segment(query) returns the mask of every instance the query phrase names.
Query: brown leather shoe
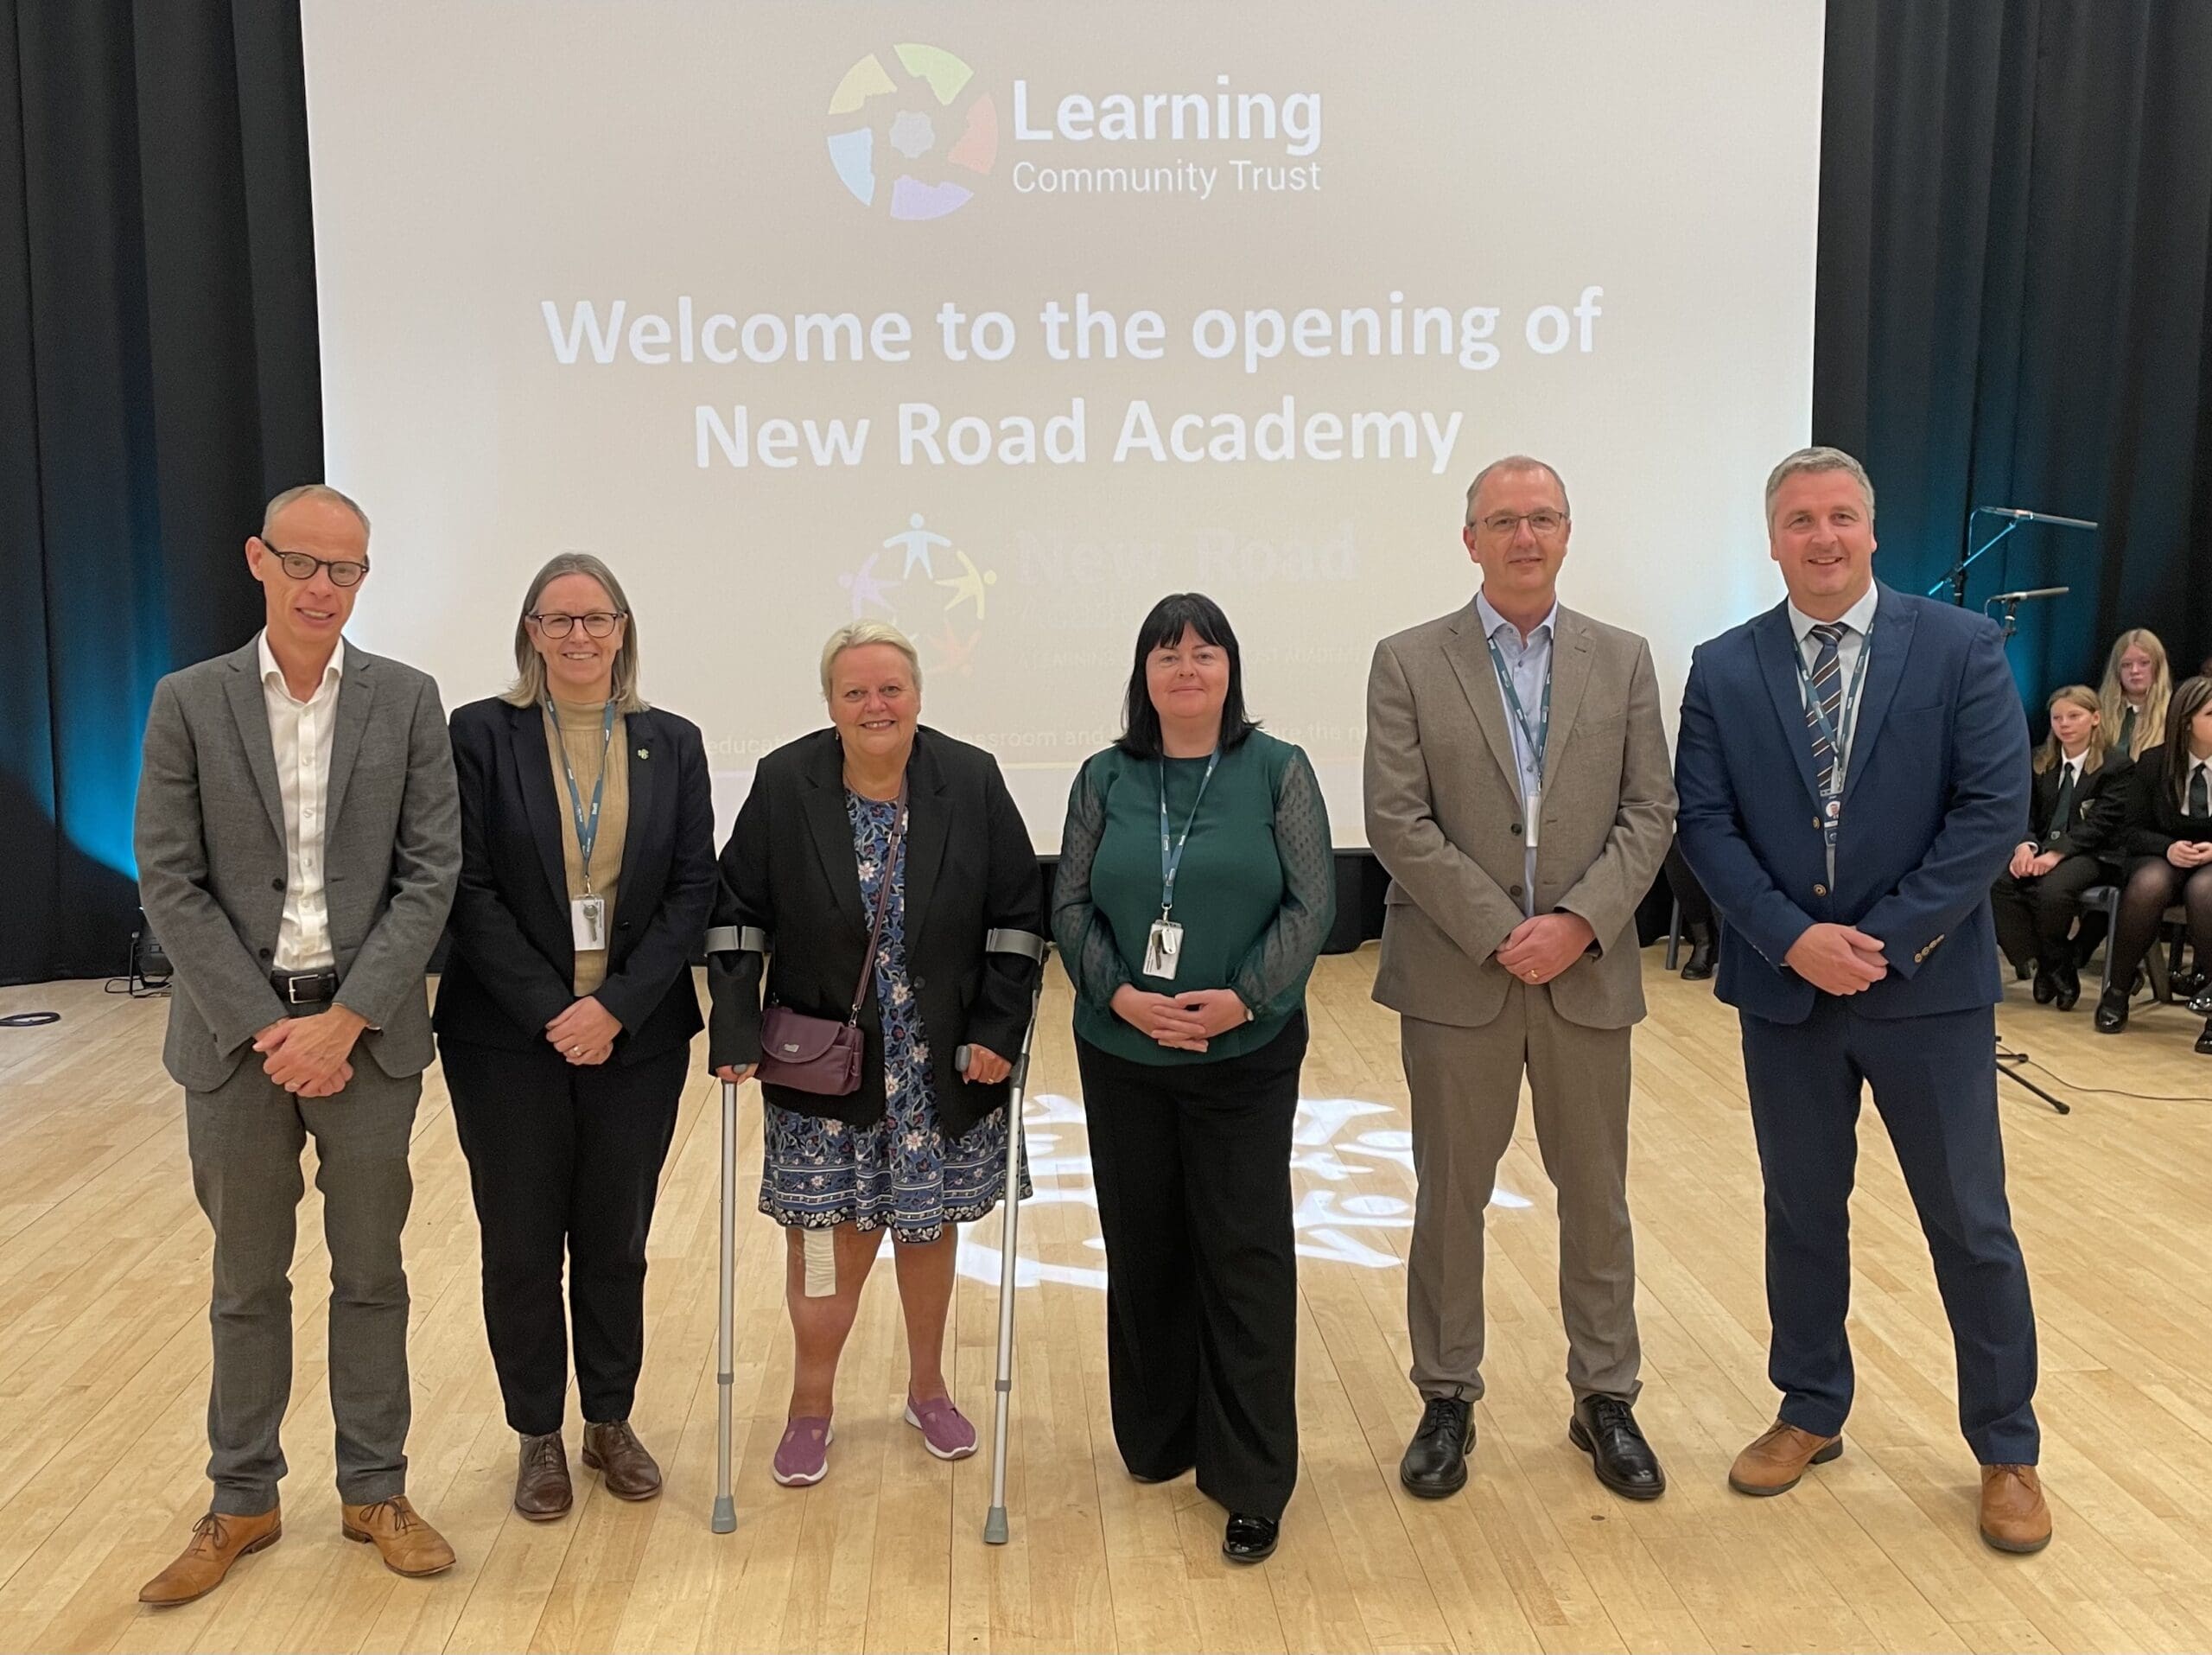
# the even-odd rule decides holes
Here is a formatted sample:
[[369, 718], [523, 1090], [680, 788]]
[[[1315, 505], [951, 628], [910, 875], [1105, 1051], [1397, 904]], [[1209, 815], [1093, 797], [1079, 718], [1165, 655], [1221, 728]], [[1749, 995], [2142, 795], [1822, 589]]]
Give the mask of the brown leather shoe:
[[601, 1423], [586, 1423], [582, 1458], [586, 1467], [601, 1471], [607, 1492], [625, 1500], [645, 1500], [660, 1494], [663, 1477], [656, 1461], [641, 1443], [626, 1420]]
[[1982, 1466], [1980, 1515], [1980, 1535], [1991, 1548], [2011, 1553], [2024, 1554], [2040, 1551], [2051, 1539], [2052, 1521], [2036, 1467], [2018, 1465]]
[[341, 1531], [348, 1540], [375, 1544], [388, 1569], [407, 1577], [434, 1575], [453, 1567], [457, 1558], [450, 1546], [414, 1508], [405, 1495], [365, 1505], [346, 1504], [341, 1506]]
[[555, 1520], [569, 1512], [573, 1504], [573, 1492], [563, 1436], [558, 1431], [543, 1435], [521, 1435], [512, 1504], [515, 1511], [528, 1520], [541, 1522]]
[[1828, 1463], [1840, 1456], [1843, 1450], [1841, 1436], [1821, 1436], [1777, 1421], [1738, 1454], [1729, 1472], [1729, 1486], [1738, 1493], [1756, 1497], [1768, 1497], [1785, 1493], [1796, 1486], [1808, 1466]]
[[282, 1535], [281, 1510], [274, 1506], [267, 1512], [252, 1516], [237, 1516], [209, 1512], [194, 1525], [190, 1539], [181, 1555], [140, 1590], [138, 1601], [165, 1608], [194, 1601], [220, 1584], [238, 1558], [272, 1545]]

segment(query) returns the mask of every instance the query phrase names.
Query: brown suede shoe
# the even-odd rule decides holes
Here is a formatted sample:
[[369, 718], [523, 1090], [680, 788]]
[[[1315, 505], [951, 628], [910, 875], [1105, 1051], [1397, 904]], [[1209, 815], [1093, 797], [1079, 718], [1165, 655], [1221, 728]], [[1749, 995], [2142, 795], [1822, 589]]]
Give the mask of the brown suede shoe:
[[344, 1504], [341, 1507], [341, 1531], [348, 1540], [375, 1544], [387, 1569], [410, 1578], [435, 1575], [453, 1567], [456, 1560], [453, 1550], [432, 1526], [416, 1512], [405, 1495], [400, 1495], [367, 1505]]
[[626, 1420], [601, 1423], [586, 1423], [582, 1458], [586, 1467], [601, 1471], [604, 1485], [608, 1492], [625, 1500], [645, 1500], [660, 1494], [663, 1477], [656, 1461], [641, 1443]]
[[282, 1536], [281, 1510], [274, 1506], [267, 1512], [252, 1516], [236, 1516], [209, 1512], [196, 1523], [183, 1553], [143, 1588], [138, 1596], [140, 1602], [161, 1607], [174, 1607], [195, 1601], [221, 1583], [238, 1558], [272, 1545]]
[[512, 1504], [515, 1511], [528, 1520], [541, 1522], [555, 1520], [569, 1512], [573, 1504], [573, 1492], [563, 1436], [557, 1431], [545, 1435], [521, 1435]]
[[2052, 1520], [2035, 1467], [1993, 1464], [1981, 1467], [1980, 1535], [1991, 1548], [2010, 1553], [2024, 1554], [2040, 1551], [2051, 1539]]
[[1738, 1493], [1756, 1497], [1769, 1497], [1784, 1493], [1796, 1486], [1808, 1466], [1831, 1462], [1843, 1453], [1841, 1436], [1819, 1436], [1778, 1421], [1738, 1454], [1729, 1473], [1729, 1486]]

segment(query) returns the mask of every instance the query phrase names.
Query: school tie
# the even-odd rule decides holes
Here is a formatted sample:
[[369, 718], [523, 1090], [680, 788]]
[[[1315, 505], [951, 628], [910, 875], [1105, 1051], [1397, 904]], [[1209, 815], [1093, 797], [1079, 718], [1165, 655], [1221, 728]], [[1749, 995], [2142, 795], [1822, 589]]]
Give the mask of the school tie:
[[2075, 765], [2068, 761], [2063, 765], [2063, 778], [2044, 842], [2048, 847], [2063, 835], [2069, 824], [2075, 796]]
[[2114, 749], [2132, 757], [2132, 741], [2137, 720], [2137, 709], [2131, 705], [2125, 710]]
[[2201, 818], [2212, 815], [2212, 793], [2209, 793], [2208, 767], [2207, 762], [2200, 761], [2194, 766], [2188, 790], [2188, 812], [2191, 816]]
[[[1840, 722], [1844, 689], [1838, 643], [1848, 628], [1840, 622], [1815, 624], [1808, 631], [1820, 646], [1811, 673], [1814, 695], [1827, 729], [1841, 736]], [[1807, 717], [1817, 770], [1818, 789], [1824, 798], [1830, 794], [1838, 754], [1821, 729], [1821, 720], [1808, 705]]]

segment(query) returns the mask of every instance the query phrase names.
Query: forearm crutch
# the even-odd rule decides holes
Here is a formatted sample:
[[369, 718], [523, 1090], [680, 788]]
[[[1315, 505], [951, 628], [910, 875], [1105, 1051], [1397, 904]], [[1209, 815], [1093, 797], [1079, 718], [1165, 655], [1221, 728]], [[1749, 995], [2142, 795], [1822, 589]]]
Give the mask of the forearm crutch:
[[[726, 1080], [721, 1085], [717, 1359], [717, 1480], [711, 1519], [711, 1531], [721, 1535], [735, 1531], [736, 1525], [732, 1480], [733, 1461], [737, 1106], [738, 1085]], [[767, 952], [766, 933], [758, 928], [717, 926], [708, 931], [705, 948], [709, 955]]]
[[1004, 1176], [991, 1470], [991, 1495], [982, 1535], [987, 1544], [1006, 1544], [1009, 1537], [1006, 1492], [1013, 1372], [1020, 1176], [1023, 1162], [1023, 1116], [1028, 1067], [1042, 990], [1042, 969], [1050, 948], [1045, 939], [1020, 931], [992, 931], [986, 939], [986, 951], [1014, 953], [1036, 960], [1039, 967], [1039, 982], [1032, 995], [1031, 1014], [1009, 1075], [1007, 1110], [1007, 1130]]

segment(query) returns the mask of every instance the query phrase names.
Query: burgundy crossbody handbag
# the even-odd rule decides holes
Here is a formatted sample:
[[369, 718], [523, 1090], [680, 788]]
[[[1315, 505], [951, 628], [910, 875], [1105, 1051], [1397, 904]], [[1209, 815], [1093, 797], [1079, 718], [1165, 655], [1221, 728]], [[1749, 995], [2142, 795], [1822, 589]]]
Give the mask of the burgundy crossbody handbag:
[[890, 842], [864, 962], [848, 1017], [844, 1022], [803, 1014], [785, 1006], [771, 1005], [763, 1012], [762, 1053], [756, 1072], [760, 1082], [821, 1096], [845, 1096], [859, 1089], [865, 1039], [858, 1022], [869, 988], [907, 818], [905, 792], [901, 789], [898, 820]]

